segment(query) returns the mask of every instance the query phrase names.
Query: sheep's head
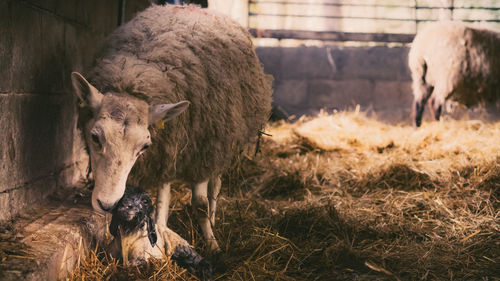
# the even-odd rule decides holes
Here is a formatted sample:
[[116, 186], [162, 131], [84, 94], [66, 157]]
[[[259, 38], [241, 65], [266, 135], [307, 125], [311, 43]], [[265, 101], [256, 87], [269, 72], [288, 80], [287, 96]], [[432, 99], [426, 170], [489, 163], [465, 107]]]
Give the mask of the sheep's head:
[[91, 165], [95, 183], [92, 195], [92, 205], [95, 210], [102, 212], [111, 210], [124, 194], [127, 177], [137, 158], [152, 144], [148, 126], [160, 120], [168, 120], [175, 117], [188, 108], [189, 102], [183, 101], [173, 104], [148, 105], [145, 101], [127, 94], [115, 93], [108, 93], [102, 94], [81, 75], [75, 72], [71, 76], [74, 90], [81, 103], [81, 107], [87, 109], [90, 120], [85, 123], [84, 134], [90, 153]]
[[154, 208], [151, 200], [148, 194], [139, 188], [133, 187], [127, 187], [124, 195], [117, 203], [112, 212], [112, 218], [109, 229], [111, 234], [116, 237], [122, 234], [128, 234], [142, 230], [145, 225], [147, 226], [148, 236], [152, 246], [154, 246], [157, 240], [157, 236], [155, 228], [155, 223], [153, 217]]

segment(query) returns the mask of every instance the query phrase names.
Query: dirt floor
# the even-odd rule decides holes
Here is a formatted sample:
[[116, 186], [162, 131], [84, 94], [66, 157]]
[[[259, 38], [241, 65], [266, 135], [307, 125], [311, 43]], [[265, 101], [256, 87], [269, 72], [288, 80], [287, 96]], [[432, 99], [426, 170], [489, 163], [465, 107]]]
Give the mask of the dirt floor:
[[[359, 112], [348, 112], [301, 119], [292, 124], [282, 123], [271, 124], [266, 131], [271, 137], [263, 136], [260, 152], [255, 158], [252, 151], [241, 157], [224, 177], [215, 230], [223, 252], [212, 257], [215, 280], [500, 280], [500, 122], [490, 123], [474, 120], [427, 122], [418, 130], [406, 125], [388, 125]], [[98, 249], [81, 263], [69, 280], [196, 280], [189, 273], [168, 261], [156, 261], [139, 268], [123, 269], [115, 262], [100, 257]], [[173, 192], [172, 213], [169, 226], [190, 242], [205, 256], [210, 256], [204, 248], [202, 239], [189, 207], [190, 193], [180, 184]]]

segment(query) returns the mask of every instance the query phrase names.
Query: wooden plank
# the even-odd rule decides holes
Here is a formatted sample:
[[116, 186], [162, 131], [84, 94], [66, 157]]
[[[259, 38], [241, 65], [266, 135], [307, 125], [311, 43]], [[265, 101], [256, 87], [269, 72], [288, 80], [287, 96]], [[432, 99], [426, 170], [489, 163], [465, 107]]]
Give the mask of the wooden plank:
[[396, 19], [400, 19], [413, 18], [415, 11], [413, 7], [393, 7], [371, 6], [334, 6], [312, 5], [273, 3], [254, 3], [249, 5], [249, 10], [251, 14], [285, 16], [283, 15], [292, 16], [325, 17], [328, 18], [340, 18], [344, 17], [348, 18], [352, 17], [359, 18], [373, 18]]
[[500, 21], [500, 14], [498, 11], [486, 10], [470, 10], [458, 9], [453, 11], [453, 19], [457, 20], [478, 21]]
[[[455, 9], [462, 8], [481, 8], [485, 9], [494, 8], [500, 8], [500, 1], [496, 0], [454, 0], [453, 5]], [[446, 1], [440, 0], [417, 0], [417, 6], [424, 7], [450, 7], [453, 2], [450, 0]]]
[[[484, 28], [500, 32], [500, 22], [474, 22], [472, 23], [467, 23], [467, 25], [478, 28]], [[432, 23], [432, 21], [422, 21], [417, 23], [417, 29], [418, 31], [423, 29], [427, 25]]]
[[493, 30], [500, 33], [500, 22], [476, 22], [469, 24], [472, 26], [480, 28], [484, 28], [488, 29]]
[[416, 0], [416, 5], [417, 7], [436, 8], [447, 8], [451, 6], [452, 4], [452, 0]]
[[457, 8], [481, 8], [485, 9], [492, 8], [500, 9], [500, 1], [496, 0], [483, 0], [479, 1], [475, 0], [454, 0], [454, 7]]
[[414, 33], [416, 29], [416, 22], [413, 20], [403, 21], [405, 20], [388, 20], [344, 18], [321, 18], [282, 16], [251, 15], [249, 18], [249, 28], [270, 29], [295, 30], [326, 31], [335, 31], [361, 33], [404, 33], [402, 34]]
[[387, 0], [383, 1], [377, 0], [250, 0], [249, 3], [274, 3], [291, 4], [314, 5], [339, 5], [348, 6], [353, 5], [360, 6], [358, 5], [371, 6], [375, 6], [373, 5], [382, 6], [386, 5], [391, 6], [399, 6], [414, 7], [414, 0]]
[[445, 20], [450, 20], [451, 18], [451, 10], [442, 8], [438, 9], [420, 9], [416, 10], [416, 19], [419, 20], [427, 21], [432, 20], [430, 21]]
[[[249, 3], [260, 4], [268, 3], [285, 4], [310, 5], [331, 6], [367, 6], [390, 7], [415, 7], [415, 0], [389, 0], [385, 1], [373, 0], [357, 0], [353, 1], [345, 0], [332, 0], [328, 1], [320, 0], [250, 0]], [[496, 0], [454, 0], [453, 4], [455, 9], [462, 9], [460, 8], [469, 9], [493, 9], [497, 10], [500, 9], [500, 1]], [[416, 6], [422, 8], [435, 8], [450, 7], [452, 2], [447, 2], [443, 0], [417, 0]]]
[[257, 38], [293, 39], [302, 40], [311, 40], [334, 41], [339, 41], [343, 42], [347, 41], [368, 42], [392, 42], [407, 43], [412, 42], [414, 35], [412, 34], [402, 34], [380, 33], [360, 33], [338, 32], [331, 31], [327, 32], [302, 31], [300, 30], [262, 30], [253, 28], [249, 30], [252, 35]]
[[[287, 4], [310, 5], [333, 6], [368, 6], [391, 7], [413, 7], [418, 6], [422, 8], [434, 8], [447, 7], [451, 6], [451, 0], [415, 0], [403, 0], [387, 0], [383, 1], [377, 0], [250, 0], [249, 3], [268, 3]], [[496, 0], [453, 0], [454, 9], [465, 8], [490, 9], [500, 9], [500, 1]]]

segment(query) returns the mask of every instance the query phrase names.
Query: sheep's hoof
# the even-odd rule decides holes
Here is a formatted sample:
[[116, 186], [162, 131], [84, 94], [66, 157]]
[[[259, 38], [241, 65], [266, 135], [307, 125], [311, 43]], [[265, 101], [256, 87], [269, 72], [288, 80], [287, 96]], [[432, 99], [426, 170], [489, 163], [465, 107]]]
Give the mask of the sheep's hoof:
[[217, 239], [211, 239], [213, 240], [208, 240], [207, 242], [209, 250], [213, 253], [216, 254], [221, 252], [221, 250], [216, 240]]
[[211, 263], [202, 257], [192, 248], [184, 245], [180, 245], [175, 248], [174, 252], [170, 258], [180, 266], [187, 269], [190, 272], [200, 278], [200, 280], [208, 281], [212, 280], [212, 268]]

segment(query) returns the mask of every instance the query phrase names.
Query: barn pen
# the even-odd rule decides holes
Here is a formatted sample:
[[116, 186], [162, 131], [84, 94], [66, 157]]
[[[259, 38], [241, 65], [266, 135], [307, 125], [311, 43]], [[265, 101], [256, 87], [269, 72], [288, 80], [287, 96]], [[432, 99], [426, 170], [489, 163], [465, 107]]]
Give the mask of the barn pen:
[[[500, 1], [465, 0], [206, 0], [210, 13], [230, 15], [232, 25], [240, 24], [253, 36], [252, 43], [265, 73], [272, 75], [274, 120], [266, 123], [248, 147], [238, 150], [221, 179], [222, 186], [212, 227], [220, 251], [212, 251], [206, 242], [191, 205], [191, 187], [183, 181], [172, 181], [167, 234], [161, 244], [168, 251], [132, 266], [110, 255], [111, 230], [121, 229], [111, 215], [92, 211], [91, 196], [94, 176], [90, 169], [88, 152], [77, 123], [77, 112], [86, 105], [75, 98], [71, 80], [72, 71], [86, 74], [108, 35], [154, 3], [162, 5], [197, 3], [203, 5], [205, 1], [155, 1], [149, 0], [65, 1], [0, 0], [0, 194], [0, 280], [198, 280], [210, 275], [216, 280], [496, 280], [500, 277], [500, 148], [496, 140], [500, 138], [500, 122], [497, 105], [480, 104], [468, 109], [448, 98], [439, 121], [435, 121], [426, 109], [420, 128], [413, 127], [412, 113], [413, 93], [408, 56], [415, 35], [438, 20], [455, 21], [468, 26], [500, 32]], [[150, 202], [142, 197], [158, 200], [153, 189], [134, 198], [135, 207], [146, 207], [147, 212], [134, 235], [155, 248]], [[176, 242], [182, 246], [177, 252], [169, 250]], [[154, 125], [167, 128], [169, 123]]]

